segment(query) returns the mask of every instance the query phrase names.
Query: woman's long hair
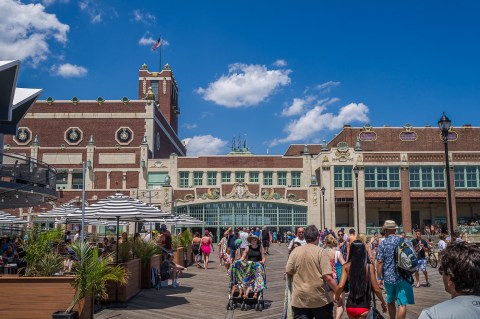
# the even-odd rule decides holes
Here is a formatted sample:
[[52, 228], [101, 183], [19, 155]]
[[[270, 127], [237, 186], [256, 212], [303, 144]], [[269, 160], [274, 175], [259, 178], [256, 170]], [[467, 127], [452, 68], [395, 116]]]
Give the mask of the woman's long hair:
[[365, 245], [359, 240], [356, 240], [351, 243], [350, 248], [348, 260], [350, 263], [350, 268], [348, 278], [350, 285], [350, 293], [353, 299], [357, 299], [361, 298], [365, 295], [366, 291], [366, 274], [365, 270], [366, 262], [366, 258], [367, 254]]

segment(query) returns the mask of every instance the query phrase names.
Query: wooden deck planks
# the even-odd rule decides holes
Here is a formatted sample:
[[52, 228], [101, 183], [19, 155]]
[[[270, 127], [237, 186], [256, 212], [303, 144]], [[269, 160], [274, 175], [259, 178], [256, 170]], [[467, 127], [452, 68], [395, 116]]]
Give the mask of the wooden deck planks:
[[[193, 267], [188, 268], [188, 272], [180, 280], [181, 286], [175, 289], [169, 287], [158, 290], [154, 289], [144, 289], [128, 303], [128, 308], [120, 309], [104, 309], [95, 315], [95, 319], [126, 318], [132, 319], [155, 318], [197, 319], [248, 318], [279, 319], [283, 310], [284, 284], [283, 276], [284, 268], [287, 258], [287, 250], [284, 244], [280, 245], [274, 244], [270, 249], [271, 255], [267, 257], [267, 289], [265, 293], [266, 309], [260, 313], [254, 310], [242, 311], [238, 309], [234, 311], [227, 311], [226, 307], [228, 295], [228, 278], [223, 267], [219, 267], [216, 252], [212, 253], [213, 261], [207, 271]], [[407, 319], [417, 319], [422, 309], [450, 298], [444, 290], [443, 283], [437, 269], [428, 268], [432, 286], [428, 287], [414, 288], [416, 304], [408, 307]], [[421, 275], [421, 282], [424, 282], [423, 275]], [[343, 318], [347, 318], [346, 313]]]

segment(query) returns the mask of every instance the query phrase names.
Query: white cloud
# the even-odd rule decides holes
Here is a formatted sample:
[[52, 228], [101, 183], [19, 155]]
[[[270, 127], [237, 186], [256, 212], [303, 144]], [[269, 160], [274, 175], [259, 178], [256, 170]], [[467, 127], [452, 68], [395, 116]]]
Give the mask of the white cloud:
[[69, 26], [60, 22], [54, 14], [45, 13], [45, 7], [41, 4], [25, 4], [12, 0], [0, 0], [0, 12], [2, 12], [2, 21], [0, 24], [0, 60], [10, 60], [14, 59], [25, 60], [29, 60], [34, 67], [48, 58], [50, 53], [48, 40], [53, 39], [63, 44], [67, 43], [67, 34], [69, 30]]
[[304, 98], [294, 98], [294, 99], [291, 105], [286, 108], [282, 111], [281, 116], [285, 116], [287, 117], [300, 114], [303, 113], [306, 106], [313, 101], [314, 97], [312, 96], [308, 96]]
[[280, 59], [276, 60], [273, 64], [274, 66], [279, 67], [283, 67], [287, 66], [287, 62], [286, 61], [282, 59]]
[[202, 136], [195, 136], [191, 138], [187, 138], [183, 140], [184, 144], [186, 145], [187, 151], [187, 156], [210, 155], [216, 155], [225, 153], [225, 149], [228, 142], [212, 136], [210, 135], [206, 135]]
[[330, 81], [323, 83], [316, 86], [315, 89], [319, 90], [321, 93], [326, 94], [324, 93], [329, 93], [332, 89], [333, 88], [341, 84], [340, 82], [333, 81]]
[[341, 129], [346, 123], [355, 122], [368, 123], [369, 119], [367, 115], [369, 111], [368, 106], [362, 103], [351, 103], [342, 107], [341, 107], [338, 114], [328, 113], [325, 112], [326, 108], [324, 105], [318, 105], [316, 106], [298, 119], [289, 123], [284, 130], [287, 134], [286, 138], [276, 139], [270, 143], [270, 146], [274, 146], [283, 143], [288, 143], [296, 141], [303, 141], [314, 136], [319, 132], [323, 130], [336, 130]]
[[67, 63], [62, 65], [54, 66], [52, 68], [52, 73], [55, 75], [60, 76], [65, 78], [78, 77], [82, 77], [87, 75], [88, 71], [86, 68], [79, 66]]
[[147, 24], [151, 24], [156, 22], [156, 17], [150, 13], [148, 12], [144, 12], [144, 10], [137, 9], [132, 12], [134, 22], [141, 22]]
[[188, 130], [195, 129], [197, 126], [197, 124], [192, 124], [186, 123], [181, 126]]
[[[147, 33], [142, 36], [139, 40], [138, 44], [144, 46], [151, 46], [159, 39], [157, 38], [153, 38], [152, 35], [147, 32]], [[163, 38], [162, 39], [162, 46], [168, 46], [170, 45], [168, 41]]]
[[111, 18], [118, 18], [119, 16], [118, 12], [113, 7], [105, 6], [101, 7], [101, 2], [97, 1], [89, 0], [83, 0], [78, 3], [80, 9], [86, 13], [90, 18], [90, 22], [94, 24], [99, 23], [103, 21], [104, 17]]
[[264, 65], [251, 65], [236, 63], [229, 66], [229, 71], [228, 75], [223, 75], [216, 81], [208, 84], [207, 89], [199, 88], [195, 91], [203, 96], [203, 100], [212, 101], [219, 105], [234, 108], [258, 105], [272, 94], [279, 87], [284, 86], [289, 84], [291, 80], [288, 75], [292, 71], [288, 70], [268, 70]]
[[42, 3], [46, 6], [53, 5], [51, 4], [58, 3], [69, 3], [69, 0], [43, 0]]

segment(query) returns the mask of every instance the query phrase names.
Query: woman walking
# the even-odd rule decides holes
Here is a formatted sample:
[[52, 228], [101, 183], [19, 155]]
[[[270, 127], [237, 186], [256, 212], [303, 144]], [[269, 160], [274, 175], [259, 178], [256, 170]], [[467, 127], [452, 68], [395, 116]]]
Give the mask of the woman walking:
[[346, 308], [349, 319], [366, 318], [372, 301], [372, 290], [381, 302], [381, 306], [384, 313], [387, 311], [387, 305], [382, 293], [377, 283], [374, 268], [369, 262], [365, 245], [360, 240], [356, 240], [351, 243], [350, 252], [347, 263], [343, 265], [341, 278], [335, 294], [336, 300], [341, 295], [348, 279], [350, 286], [350, 292], [346, 304]]
[[212, 251], [214, 251], [213, 244], [212, 240], [210, 236], [210, 232], [207, 230], [205, 230], [204, 235], [201, 240], [201, 248], [203, 256], [204, 264], [204, 269], [207, 270], [209, 261], [209, 256]]
[[[336, 279], [338, 285], [341, 276], [342, 270], [342, 266], [345, 262], [341, 253], [337, 247], [337, 241], [335, 237], [331, 234], [326, 236], [325, 241], [326, 250], [327, 250], [332, 268], [332, 272], [334, 279]], [[344, 305], [340, 306], [342, 307], [337, 307], [335, 314], [335, 319], [341, 319], [344, 311]], [[344, 300], [344, 295], [342, 292], [342, 300]], [[334, 293], [333, 290], [331, 293], [332, 297]]]
[[224, 265], [224, 255], [226, 251], [227, 247], [227, 236], [225, 233], [222, 238], [218, 244], [219, 251], [218, 254], [219, 259], [219, 263], [221, 266]]
[[195, 232], [194, 237], [192, 241], [192, 249], [194, 256], [194, 258], [197, 268], [201, 268], [199, 261], [200, 261], [201, 257], [201, 251], [200, 247], [201, 245], [201, 241], [200, 234], [197, 232]]

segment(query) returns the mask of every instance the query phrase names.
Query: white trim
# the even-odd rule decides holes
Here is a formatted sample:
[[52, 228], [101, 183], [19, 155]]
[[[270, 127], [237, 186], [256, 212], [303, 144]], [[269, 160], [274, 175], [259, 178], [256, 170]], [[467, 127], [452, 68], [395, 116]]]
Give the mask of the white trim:
[[161, 123], [157, 117], [155, 117], [155, 121], [160, 127], [165, 134], [169, 139], [171, 142], [177, 149], [181, 155], [185, 156], [187, 154], [184, 154], [182, 150], [179, 147], [166, 129]]
[[153, 80], [159, 80], [157, 81], [163, 80], [167, 80], [171, 81], [172, 79], [172, 77], [139, 77], [139, 80], [143, 80], [144, 79], [152, 81]]

